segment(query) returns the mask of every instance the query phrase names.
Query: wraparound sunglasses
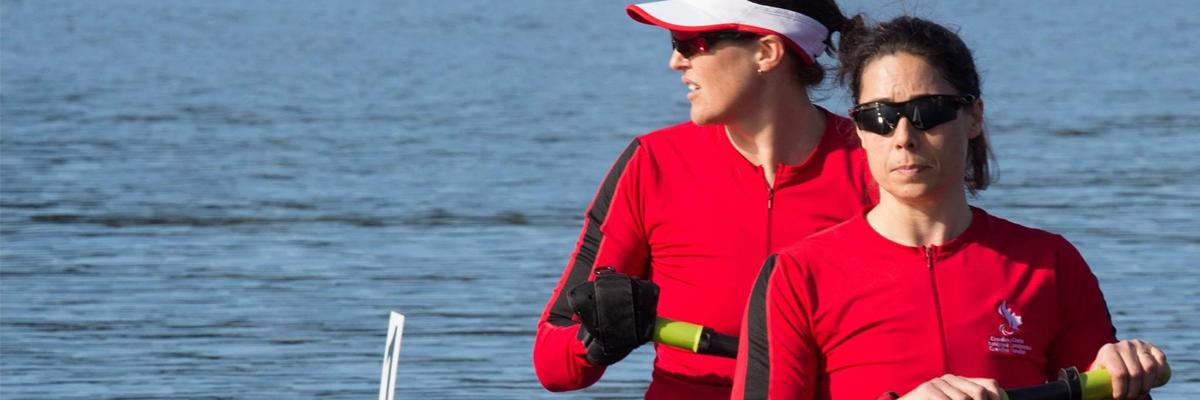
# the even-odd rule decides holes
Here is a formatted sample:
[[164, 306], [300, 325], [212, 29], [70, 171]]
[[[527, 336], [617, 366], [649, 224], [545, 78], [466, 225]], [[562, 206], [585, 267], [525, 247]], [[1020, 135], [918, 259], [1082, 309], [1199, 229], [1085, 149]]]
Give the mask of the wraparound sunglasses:
[[871, 102], [858, 105], [849, 110], [849, 115], [860, 129], [882, 135], [888, 135], [894, 130], [901, 117], [906, 117], [913, 126], [922, 130], [928, 130], [957, 118], [957, 112], [962, 106], [970, 104], [976, 99], [974, 95], [929, 95], [919, 97], [903, 102]]
[[743, 39], [757, 37], [758, 35], [753, 33], [736, 31], [713, 31], [679, 37], [672, 33], [671, 41], [673, 49], [677, 51], [685, 58], [690, 58], [697, 54], [710, 52], [717, 42], [724, 40], [730, 40]]

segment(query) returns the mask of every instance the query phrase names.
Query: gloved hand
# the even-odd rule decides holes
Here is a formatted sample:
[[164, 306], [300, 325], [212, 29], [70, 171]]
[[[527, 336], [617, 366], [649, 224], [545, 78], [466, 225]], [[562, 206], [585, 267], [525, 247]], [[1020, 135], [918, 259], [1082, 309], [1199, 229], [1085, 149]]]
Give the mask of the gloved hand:
[[587, 350], [587, 358], [592, 364], [606, 366], [618, 362], [639, 346], [651, 340], [656, 318], [656, 309], [659, 289], [653, 282], [630, 277], [607, 267], [597, 271], [594, 281], [584, 282], [570, 289], [567, 300], [573, 311], [579, 316], [585, 333], [581, 339]]

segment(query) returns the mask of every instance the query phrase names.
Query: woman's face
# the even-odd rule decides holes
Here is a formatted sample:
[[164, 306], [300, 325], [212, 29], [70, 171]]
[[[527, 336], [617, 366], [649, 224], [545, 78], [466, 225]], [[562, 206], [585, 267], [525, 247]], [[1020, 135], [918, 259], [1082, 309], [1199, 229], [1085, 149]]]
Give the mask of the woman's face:
[[[859, 129], [858, 134], [867, 153], [871, 173], [886, 195], [907, 202], [935, 201], [950, 196], [963, 196], [968, 140], [982, 134], [982, 102], [977, 100], [957, 111], [957, 119], [934, 126], [926, 131], [914, 127], [907, 117], [902, 117], [890, 134], [880, 134]], [[902, 52], [879, 57], [869, 62], [862, 70], [859, 104], [878, 101], [889, 102], [901, 102], [927, 95], [956, 95], [961, 94], [921, 57]]]
[[758, 74], [758, 65], [755, 61], [756, 41], [750, 40], [726, 40], [715, 43], [709, 51], [696, 54], [689, 58], [683, 56], [677, 51], [673, 51], [669, 62], [670, 68], [682, 72], [682, 83], [688, 87], [687, 99], [691, 105], [690, 114], [691, 120], [698, 125], [704, 125], [718, 123], [727, 124], [746, 115], [751, 110], [757, 109], [758, 97], [752, 95], [762, 90], [763, 81]]

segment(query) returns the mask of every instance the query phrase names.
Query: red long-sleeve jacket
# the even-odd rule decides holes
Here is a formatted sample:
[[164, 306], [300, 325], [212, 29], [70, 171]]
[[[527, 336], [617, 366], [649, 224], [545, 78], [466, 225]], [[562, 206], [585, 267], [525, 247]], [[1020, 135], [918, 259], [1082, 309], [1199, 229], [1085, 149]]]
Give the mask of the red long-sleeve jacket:
[[886, 392], [906, 393], [924, 382], [947, 373], [996, 379], [1001, 387], [1011, 388], [1038, 384], [1055, 378], [1059, 369], [1071, 366], [1086, 370], [1102, 345], [1115, 341], [1114, 330], [1098, 282], [1076, 249], [1059, 235], [1024, 227], [973, 208], [973, 221], [964, 233], [941, 246], [910, 247], [891, 242], [877, 233], [863, 215], [812, 236], [768, 259], [749, 299], [734, 388], [734, 399], [874, 399]]
[[[605, 368], [589, 364], [579, 337], [580, 327], [565, 298], [566, 289], [592, 278], [595, 268], [610, 266], [621, 272], [653, 281], [661, 287], [658, 316], [706, 325], [723, 334], [737, 335], [748, 295], [762, 261], [768, 254], [815, 232], [854, 216], [863, 206], [877, 200], [877, 187], [872, 180], [851, 122], [827, 112], [826, 127], [821, 142], [811, 156], [799, 166], [782, 165], [772, 187], [767, 185], [762, 168], [749, 163], [732, 145], [723, 126], [697, 126], [688, 122], [648, 134], [634, 140], [612, 167], [585, 214], [585, 223], [574, 251], [540, 318], [533, 353], [535, 371], [542, 384], [551, 391], [582, 389], [598, 381]], [[653, 377], [646, 398], [728, 399], [735, 361], [657, 345]]]

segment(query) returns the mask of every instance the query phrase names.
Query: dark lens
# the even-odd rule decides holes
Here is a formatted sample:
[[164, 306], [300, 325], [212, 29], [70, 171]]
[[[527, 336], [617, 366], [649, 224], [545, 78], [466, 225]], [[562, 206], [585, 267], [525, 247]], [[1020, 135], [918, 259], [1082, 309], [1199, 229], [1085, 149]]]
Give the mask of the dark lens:
[[683, 39], [672, 37], [672, 46], [677, 51], [685, 58], [690, 58], [696, 54], [705, 51], [706, 44], [704, 39], [699, 36], [694, 36], [689, 38]]
[[886, 135], [890, 133], [898, 120], [899, 113], [886, 103], [877, 102], [863, 105], [855, 108], [852, 114], [852, 118], [860, 129], [882, 135]]
[[915, 127], [922, 130], [928, 130], [941, 124], [956, 119], [959, 104], [954, 97], [948, 96], [931, 96], [911, 100], [905, 104], [905, 114], [913, 125]]

